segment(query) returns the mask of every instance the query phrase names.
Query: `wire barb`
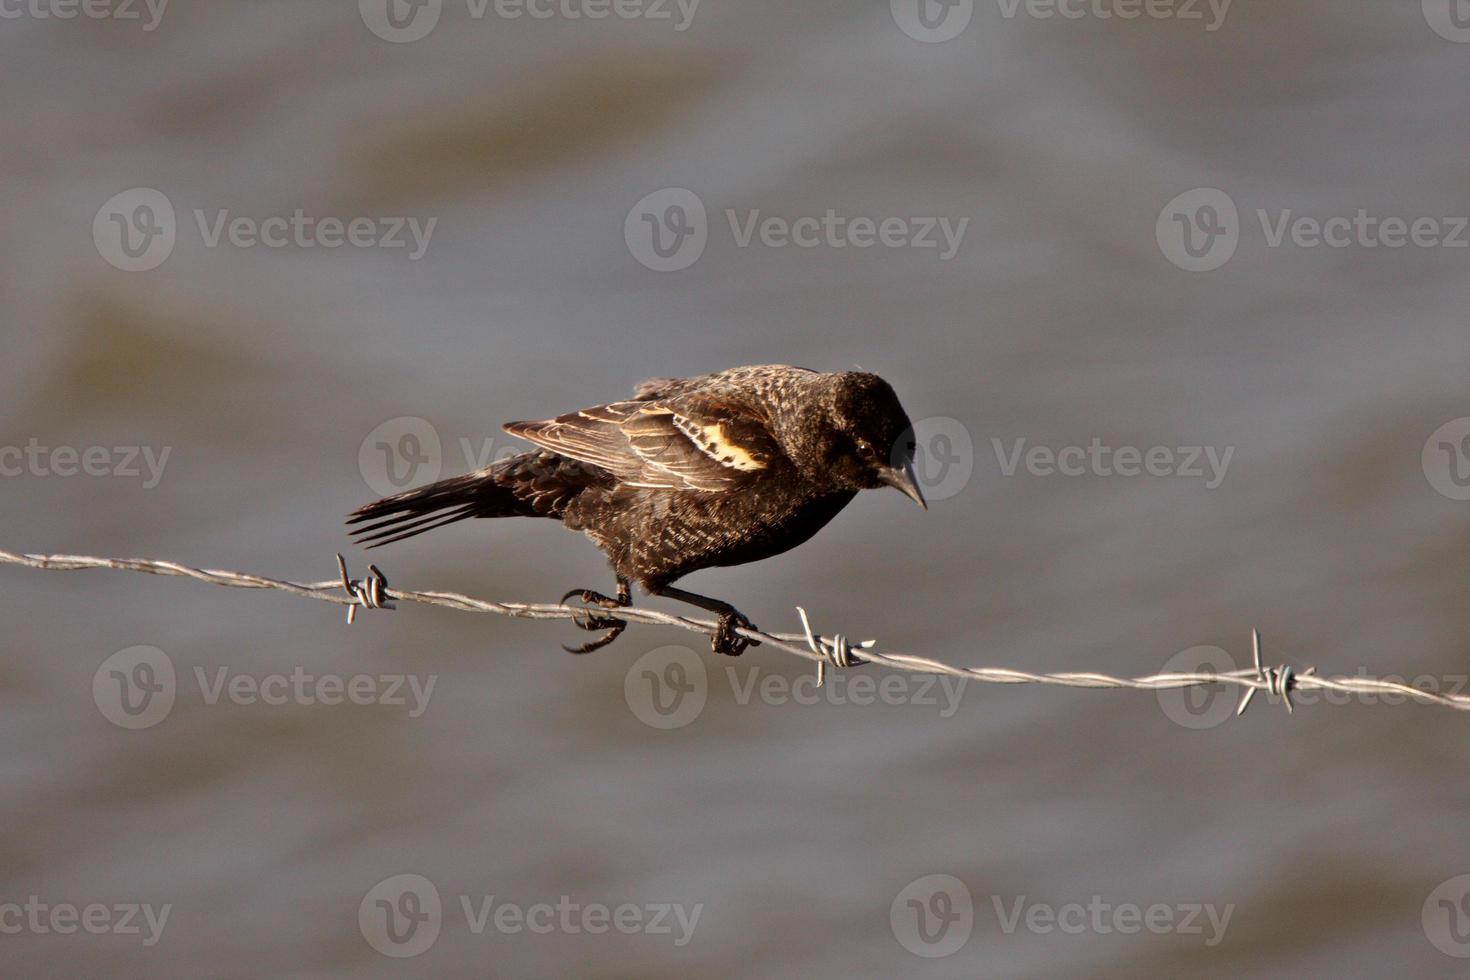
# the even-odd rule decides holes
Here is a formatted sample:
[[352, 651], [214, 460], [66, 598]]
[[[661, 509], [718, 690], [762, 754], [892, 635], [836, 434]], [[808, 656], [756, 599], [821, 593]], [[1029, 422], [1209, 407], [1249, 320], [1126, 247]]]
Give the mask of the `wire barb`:
[[347, 607], [346, 624], [353, 625], [358, 608], [379, 609], [395, 609], [387, 592], [387, 579], [375, 563], [369, 565], [369, 577], [365, 580], [354, 580], [349, 577], [344, 557], [341, 553], [337, 553], [336, 558], [343, 589], [354, 602]]
[[[1255, 674], [1259, 684], [1259, 689], [1265, 690], [1268, 695], [1280, 697], [1288, 713], [1294, 712], [1290, 693], [1297, 687], [1299, 676], [1310, 676], [1314, 674], [1316, 667], [1309, 667], [1300, 675], [1288, 664], [1268, 668], [1263, 665], [1261, 654], [1261, 644], [1259, 630], [1252, 629], [1252, 650]], [[1245, 689], [1236, 711], [1236, 716], [1243, 715], [1257, 689], [1255, 685]]]
[[[1033, 673], [1010, 668], [960, 667], [919, 655], [878, 650], [875, 640], [852, 645], [840, 635], [829, 639], [814, 632], [804, 609], [797, 607], [804, 631], [800, 633], [773, 633], [741, 627], [739, 633], [772, 649], [817, 662], [819, 682], [825, 679], [825, 666], [846, 667], [868, 662], [894, 671], [954, 677], [986, 684], [1031, 684], [1090, 689], [1124, 689], [1154, 691], [1225, 685], [1241, 688], [1246, 694], [1236, 712], [1243, 711], [1255, 689], [1282, 697], [1290, 711], [1293, 691], [1327, 691], [1367, 697], [1393, 696], [1461, 711], [1470, 711], [1470, 694], [1427, 689], [1387, 678], [1364, 676], [1318, 676], [1313, 668], [1298, 673], [1286, 665], [1267, 669], [1261, 660], [1259, 634], [1253, 634], [1254, 667], [1226, 672], [1172, 672], [1129, 678], [1090, 672]], [[369, 566], [371, 576], [364, 583], [351, 580], [339, 554], [339, 580], [302, 583], [233, 571], [196, 568], [173, 561], [66, 555], [18, 554], [0, 550], [0, 563], [49, 570], [110, 569], [189, 578], [215, 586], [274, 590], [349, 608], [392, 608], [389, 600], [521, 618], [571, 620], [585, 611], [577, 606], [490, 601], [456, 593], [397, 589], [389, 596], [385, 575], [375, 566]], [[653, 609], [626, 606], [617, 611], [618, 618], [637, 623], [678, 628], [713, 636], [720, 626], [714, 621], [693, 619]]]
[[[821, 688], [825, 682], [825, 669], [828, 664], [838, 668], [845, 668], [862, 664], [867, 661], [853, 653], [852, 646], [841, 633], [828, 640], [813, 633], [805, 608], [798, 606], [796, 608], [802, 623], [805, 640], [810, 650], [817, 658], [816, 687]], [[860, 649], [867, 650], [876, 646], [876, 640], [864, 640], [856, 646]]]

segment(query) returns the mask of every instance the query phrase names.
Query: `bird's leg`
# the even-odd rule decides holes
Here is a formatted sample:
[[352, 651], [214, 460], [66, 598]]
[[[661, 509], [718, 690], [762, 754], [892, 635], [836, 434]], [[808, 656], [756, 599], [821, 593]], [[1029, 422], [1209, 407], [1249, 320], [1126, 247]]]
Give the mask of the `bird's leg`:
[[[589, 615], [584, 619], [573, 619], [574, 623], [581, 629], [592, 631], [607, 629], [605, 635], [575, 648], [563, 645], [563, 649], [572, 654], [586, 654], [606, 646], [614, 641], [628, 625], [626, 620], [610, 616]], [[609, 609], [631, 606], [630, 586], [627, 579], [618, 578], [618, 595], [614, 599], [590, 589], [571, 589], [561, 599], [562, 605], [573, 596], [577, 596], [583, 602]]]
[[759, 642], [739, 635], [734, 631], [737, 626], [749, 629], [757, 628], [749, 620], [729, 603], [669, 586], [663, 586], [653, 590], [654, 594], [693, 604], [718, 615], [718, 627], [712, 638], [712, 650], [717, 653], [738, 657], [748, 646], [759, 646]]

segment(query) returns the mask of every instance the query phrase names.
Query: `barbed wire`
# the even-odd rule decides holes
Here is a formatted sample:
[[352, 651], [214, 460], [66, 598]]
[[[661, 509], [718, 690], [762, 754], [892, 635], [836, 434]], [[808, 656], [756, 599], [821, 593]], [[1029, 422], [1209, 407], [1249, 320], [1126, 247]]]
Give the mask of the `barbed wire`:
[[[829, 637], [813, 631], [805, 609], [796, 607], [804, 629], [801, 633], [778, 633], [743, 627], [734, 630], [743, 637], [817, 663], [819, 686], [824, 680], [826, 666], [842, 668], [871, 664], [902, 672], [950, 676], [990, 684], [1033, 684], [1090, 689], [1162, 690], [1222, 685], [1233, 686], [1243, 691], [1236, 713], [1243, 713], [1257, 690], [1280, 699], [1291, 712], [1293, 691], [1323, 691], [1363, 695], [1389, 695], [1470, 712], [1470, 695], [1433, 691], [1392, 680], [1368, 676], [1322, 676], [1313, 667], [1299, 672], [1289, 665], [1267, 666], [1262, 663], [1259, 632], [1252, 631], [1253, 666], [1229, 672], [1168, 672], [1129, 678], [1090, 672], [1035, 673], [1008, 668], [959, 667], [919, 655], [880, 650], [873, 639], [854, 644], [839, 634]], [[186, 578], [224, 587], [274, 590], [347, 607], [347, 622], [352, 624], [358, 609], [392, 609], [395, 601], [530, 619], [578, 619], [607, 612], [567, 605], [491, 601], [451, 592], [389, 589], [385, 575], [373, 564], [366, 580], [352, 580], [341, 555], [337, 555], [339, 579], [302, 583], [227, 570], [198, 568], [171, 561], [133, 558], [120, 559], [72, 555], [19, 554], [0, 550], [0, 564], [52, 570], [112, 569]], [[612, 614], [618, 618], [649, 625], [670, 626], [714, 636], [718, 625], [713, 621], [691, 618], [642, 607], [621, 607]]]

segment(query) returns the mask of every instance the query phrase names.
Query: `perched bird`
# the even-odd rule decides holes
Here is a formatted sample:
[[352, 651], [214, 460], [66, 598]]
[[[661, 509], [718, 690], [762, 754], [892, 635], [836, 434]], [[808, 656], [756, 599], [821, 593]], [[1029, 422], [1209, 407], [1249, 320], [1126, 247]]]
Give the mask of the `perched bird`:
[[[734, 629], [753, 625], [729, 603], [672, 587], [672, 582], [698, 569], [747, 563], [785, 552], [811, 538], [862, 490], [890, 485], [927, 509], [913, 470], [915, 443], [911, 424], [888, 382], [861, 370], [827, 374], [785, 365], [741, 367], [688, 379], [654, 379], [637, 385], [634, 397], [541, 421], [510, 422], [502, 428], [538, 447], [474, 472], [380, 499], [355, 510], [348, 519], [359, 542], [376, 547], [468, 518], [520, 516], [552, 518], [586, 534], [607, 554], [618, 581], [614, 598], [588, 589], [574, 589], [565, 594], [609, 610], [630, 605], [632, 581], [650, 593], [691, 603], [719, 615], [711, 646], [717, 652], [738, 656], [750, 642]], [[596, 615], [577, 624], [607, 634], [569, 652], [586, 653], [611, 643], [627, 624], [611, 615]]]

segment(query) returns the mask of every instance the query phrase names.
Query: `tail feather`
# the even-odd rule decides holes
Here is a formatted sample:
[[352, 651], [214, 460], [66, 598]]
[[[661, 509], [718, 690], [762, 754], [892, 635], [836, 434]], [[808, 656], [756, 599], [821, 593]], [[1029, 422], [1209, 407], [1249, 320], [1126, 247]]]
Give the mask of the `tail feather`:
[[475, 516], [473, 506], [467, 506], [446, 512], [440, 511], [424, 516], [409, 514], [398, 515], [375, 524], [352, 532], [357, 543], [371, 548], [396, 542], [444, 525]]
[[346, 523], [360, 526], [351, 530], [357, 542], [372, 549], [466, 519], [518, 516], [560, 517], [565, 505], [588, 484], [587, 472], [565, 464], [571, 462], [546, 451], [531, 451], [499, 461], [493, 466], [386, 497], [353, 510]]

